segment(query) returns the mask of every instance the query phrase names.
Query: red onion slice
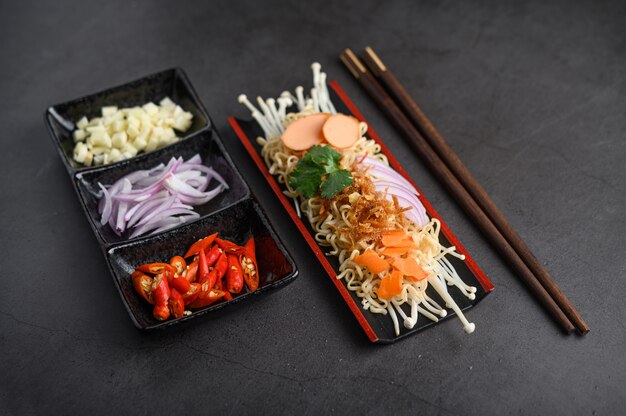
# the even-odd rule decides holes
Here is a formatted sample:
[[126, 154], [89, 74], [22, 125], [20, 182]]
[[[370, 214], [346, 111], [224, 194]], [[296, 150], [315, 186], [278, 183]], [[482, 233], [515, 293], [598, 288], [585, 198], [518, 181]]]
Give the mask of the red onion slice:
[[103, 208], [101, 220], [100, 222], [103, 227], [107, 222], [108, 222], [111, 215], [112, 207], [112, 203], [110, 195], [106, 188], [101, 184], [99, 182], [99, 186], [103, 192], [103, 197], [105, 201]]
[[407, 207], [412, 208], [404, 212], [404, 214], [415, 222], [417, 226], [422, 226], [428, 223], [428, 219], [424, 207], [414, 194], [407, 192], [404, 188], [394, 184], [388, 185], [375, 184], [377, 191], [385, 193], [387, 199], [392, 200], [392, 196], [396, 196], [401, 207], [405, 208]]
[[[118, 236], [127, 231], [132, 231], [130, 239], [150, 232], [154, 234], [200, 217], [199, 213], [193, 212], [193, 206], [207, 203], [229, 187], [226, 181], [210, 167], [203, 165], [199, 155], [195, 155], [185, 162], [182, 157], [170, 159], [167, 165], [161, 164], [150, 169], [131, 172], [109, 186], [98, 184], [102, 192], [98, 204], [98, 212], [102, 214], [100, 222], [104, 227], [107, 223]], [[213, 178], [219, 183], [214, 189], [206, 191]]]
[[375, 159], [370, 157], [366, 157], [361, 163], [369, 167], [370, 167], [370, 173], [373, 177], [382, 179], [386, 178], [401, 183], [406, 187], [410, 189], [414, 189], [414, 186], [405, 178], [392, 168]]

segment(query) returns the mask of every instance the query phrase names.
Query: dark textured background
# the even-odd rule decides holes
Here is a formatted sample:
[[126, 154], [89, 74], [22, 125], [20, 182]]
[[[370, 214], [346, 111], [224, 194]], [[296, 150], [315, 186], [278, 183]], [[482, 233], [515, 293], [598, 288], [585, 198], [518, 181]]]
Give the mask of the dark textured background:
[[[0, 163], [0, 241], [2, 286], [0, 293], [0, 404], [3, 414], [205, 414], [215, 412], [237, 414], [488, 414], [623, 415], [626, 408], [625, 301], [624, 280], [626, 145], [626, 4], [622, 2], [383, 2], [377, 1], [268, 3], [229, 1], [213, 2], [0, 2], [0, 115], [2, 123]], [[294, 254], [302, 273], [292, 286], [174, 330], [148, 335], [138, 332], [131, 324], [61, 162], [44, 128], [42, 114], [45, 107], [178, 64], [187, 71], [240, 168]], [[302, 83], [310, 85], [310, 63], [316, 59], [345, 88], [494, 283], [497, 290], [468, 315], [478, 330], [468, 337], [458, 322], [450, 321], [392, 346], [371, 346], [319, 265], [225, 122], [228, 115], [247, 115], [235, 100], [240, 93], [269, 96]], [[592, 330], [586, 338], [563, 335], [369, 101], [336, 59], [343, 47], [360, 48], [371, 44], [399, 77], [585, 317]]]

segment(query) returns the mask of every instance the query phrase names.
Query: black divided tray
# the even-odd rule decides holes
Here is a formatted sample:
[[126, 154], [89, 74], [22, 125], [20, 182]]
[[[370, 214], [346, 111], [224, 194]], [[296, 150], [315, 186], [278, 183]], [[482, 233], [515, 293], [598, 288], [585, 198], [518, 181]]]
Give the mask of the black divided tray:
[[[81, 98], [49, 107], [44, 116], [50, 135], [70, 176], [84, 211], [102, 249], [117, 288], [131, 319], [137, 328], [147, 330], [167, 327], [241, 301], [247, 298], [287, 284], [297, 277], [298, 271], [292, 257], [276, 234], [264, 213], [226, 151], [216, 129], [183, 70], [174, 68]], [[249, 293], [246, 289], [229, 301], [221, 301], [201, 309], [194, 310], [192, 314], [179, 319], [157, 320], [152, 316], [152, 308], [133, 289], [130, 276], [136, 266], [146, 263], [168, 261], [173, 255], [181, 255], [194, 241], [218, 231], [221, 237], [242, 245], [250, 237], [255, 237], [256, 251], [264, 255], [257, 256], [260, 284], [256, 291]], [[196, 154], [201, 156], [203, 164], [213, 167], [227, 182], [229, 189], [204, 205], [194, 207], [200, 218], [155, 235], [142, 236], [130, 240], [128, 233], [118, 236], [107, 225], [101, 226], [97, 209], [98, 199], [98, 183], [111, 184], [128, 173], [166, 163], [173, 157], [189, 158]], [[72, 160], [74, 123], [84, 116], [91, 118], [99, 115], [103, 106], [129, 107], [158, 101], [167, 96], [194, 116], [192, 125], [180, 141], [152, 152], [140, 154], [133, 158], [98, 167], [80, 167]]]

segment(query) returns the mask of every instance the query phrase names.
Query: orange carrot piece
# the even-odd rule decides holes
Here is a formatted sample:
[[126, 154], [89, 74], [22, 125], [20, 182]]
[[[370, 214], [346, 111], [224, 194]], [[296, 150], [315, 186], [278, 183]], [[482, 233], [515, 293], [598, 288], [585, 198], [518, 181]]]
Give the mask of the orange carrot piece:
[[388, 300], [397, 295], [401, 293], [402, 289], [403, 277], [401, 272], [394, 270], [387, 276], [381, 279], [381, 283], [379, 288], [376, 293], [379, 298], [382, 299]]
[[384, 249], [381, 253], [382, 254], [387, 257], [397, 257], [402, 255], [407, 254], [410, 249], [410, 247], [389, 247]]
[[370, 249], [367, 249], [363, 254], [356, 256], [354, 261], [361, 266], [367, 267], [372, 273], [377, 274], [381, 273], [388, 270], [390, 266], [388, 262], [381, 258], [377, 253]]
[[394, 247], [408, 238], [404, 230], [395, 230], [382, 234], [382, 244], [387, 247]]
[[386, 246], [386, 247], [391, 248], [409, 248], [416, 249], [419, 247], [411, 240], [403, 240], [393, 245]]
[[394, 258], [392, 263], [393, 267], [404, 275], [410, 280], [414, 281], [418, 281], [422, 280], [428, 276], [428, 272], [423, 269], [414, 258]]

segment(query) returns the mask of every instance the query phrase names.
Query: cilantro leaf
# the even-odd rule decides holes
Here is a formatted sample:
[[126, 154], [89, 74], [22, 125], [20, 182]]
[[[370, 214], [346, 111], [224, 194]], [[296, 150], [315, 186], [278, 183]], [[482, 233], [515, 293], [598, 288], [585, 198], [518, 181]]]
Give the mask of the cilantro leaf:
[[321, 196], [326, 199], [330, 199], [347, 187], [353, 183], [353, 178], [351, 174], [347, 170], [343, 169], [342, 170], [338, 170], [329, 174], [325, 181], [321, 184]]
[[304, 161], [309, 160], [318, 165], [323, 166], [326, 172], [330, 173], [338, 169], [339, 162], [341, 157], [341, 153], [329, 146], [316, 145], [311, 147], [303, 159]]
[[289, 185], [297, 191], [302, 193], [305, 198], [311, 198], [317, 193], [322, 181], [322, 178], [325, 173], [323, 168], [311, 163], [306, 163], [302, 164], [299, 162], [296, 169], [290, 174]]
[[341, 158], [341, 153], [329, 146], [316, 145], [310, 148], [306, 155], [300, 160], [291, 174], [289, 180], [289, 185], [306, 198], [310, 198], [321, 192], [323, 198], [330, 199], [347, 187], [352, 184], [353, 180], [351, 174], [346, 170], [339, 170], [339, 162]]

